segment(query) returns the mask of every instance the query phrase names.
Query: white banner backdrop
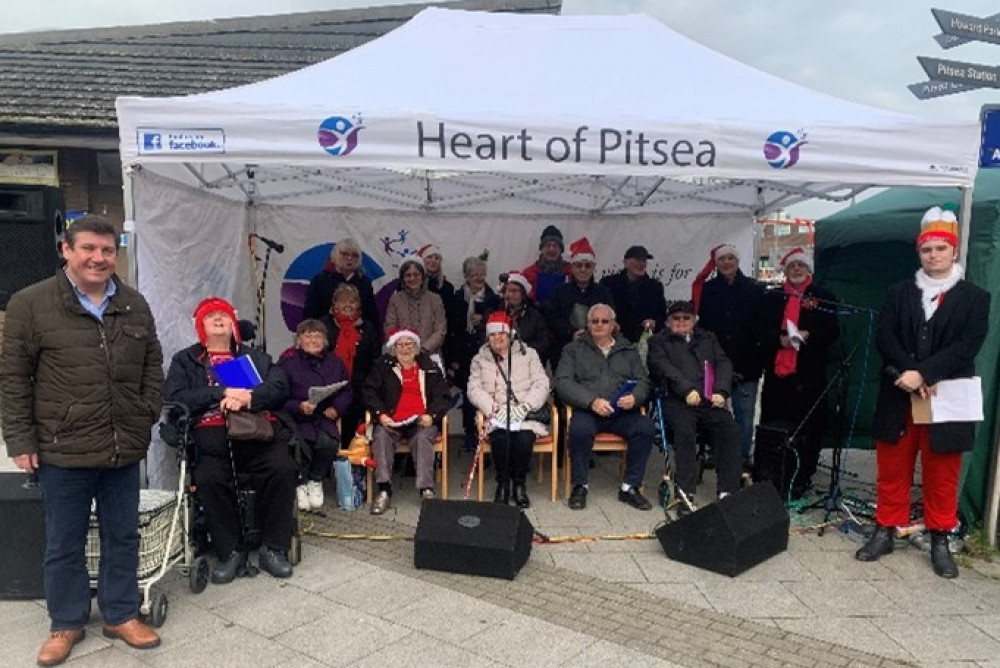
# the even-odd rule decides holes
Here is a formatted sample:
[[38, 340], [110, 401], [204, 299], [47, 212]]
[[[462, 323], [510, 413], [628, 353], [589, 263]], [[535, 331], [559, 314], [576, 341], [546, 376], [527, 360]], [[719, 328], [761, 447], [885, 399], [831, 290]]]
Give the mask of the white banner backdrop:
[[[567, 254], [571, 242], [586, 235], [596, 252], [598, 277], [622, 270], [625, 249], [634, 244], [644, 245], [654, 255], [646, 270], [664, 283], [667, 300], [689, 298], [691, 281], [706, 262], [711, 248], [724, 241], [740, 249], [744, 268], [752, 266], [752, 222], [741, 215], [723, 215], [669, 218], [661, 215], [585, 217], [579, 216], [521, 216], [490, 214], [428, 214], [350, 209], [326, 210], [292, 207], [261, 206], [255, 210], [257, 233], [284, 244], [284, 254], [272, 254], [267, 277], [267, 342], [272, 354], [293, 342], [290, 332], [298, 321], [308, 281], [320, 270], [334, 243], [347, 236], [355, 238], [363, 249], [365, 273], [373, 280], [377, 300], [383, 308], [391, 294], [400, 263], [429, 243], [441, 246], [446, 277], [458, 288], [462, 285], [461, 263], [467, 257], [488, 253], [488, 283], [495, 288], [500, 273], [522, 269], [537, 260], [539, 235], [551, 223], [562, 231]], [[263, 246], [258, 242], [258, 255], [263, 254]]]

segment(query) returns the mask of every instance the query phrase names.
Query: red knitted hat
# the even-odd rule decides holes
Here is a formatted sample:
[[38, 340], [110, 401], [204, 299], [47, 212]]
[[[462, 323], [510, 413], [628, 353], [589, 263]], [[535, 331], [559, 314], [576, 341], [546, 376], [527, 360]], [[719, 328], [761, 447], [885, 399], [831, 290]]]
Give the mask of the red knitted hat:
[[211, 296], [204, 299], [198, 304], [193, 314], [194, 324], [198, 338], [202, 345], [206, 344], [207, 337], [204, 326], [204, 320], [206, 316], [212, 313], [221, 311], [227, 313], [232, 320], [233, 328], [232, 334], [237, 344], [241, 343], [240, 333], [239, 332], [237, 312], [231, 304], [223, 298]]
[[489, 315], [486, 324], [486, 331], [487, 335], [501, 332], [510, 333], [512, 326], [512, 320], [504, 311], [496, 311]]

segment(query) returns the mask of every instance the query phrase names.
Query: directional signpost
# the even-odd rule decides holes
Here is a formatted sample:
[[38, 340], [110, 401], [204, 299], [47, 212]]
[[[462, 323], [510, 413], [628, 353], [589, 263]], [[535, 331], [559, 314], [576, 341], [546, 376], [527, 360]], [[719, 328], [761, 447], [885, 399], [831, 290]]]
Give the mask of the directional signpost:
[[[1000, 89], [1000, 67], [918, 55], [917, 60], [928, 77], [927, 81], [911, 84], [907, 87], [916, 98], [923, 100], [979, 89]], [[1000, 45], [1000, 13], [985, 17], [978, 17], [935, 8], [931, 11], [942, 32], [933, 38], [944, 49], [949, 49], [971, 42], [982, 42]], [[982, 137], [980, 153], [980, 168], [1000, 168], [1000, 105], [985, 105], [981, 111]]]

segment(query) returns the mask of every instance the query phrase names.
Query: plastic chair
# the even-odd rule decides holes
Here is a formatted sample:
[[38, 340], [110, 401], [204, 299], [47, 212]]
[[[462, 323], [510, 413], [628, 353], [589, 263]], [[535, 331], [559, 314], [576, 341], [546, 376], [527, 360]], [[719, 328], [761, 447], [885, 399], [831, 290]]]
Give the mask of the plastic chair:
[[[448, 499], [448, 418], [446, 414], [442, 419], [439, 433], [433, 444], [435, 453], [440, 454], [441, 460], [441, 467], [436, 473], [436, 477], [440, 484], [440, 499]], [[371, 504], [374, 497], [374, 469], [367, 469], [367, 504]], [[412, 452], [410, 446], [409, 439], [404, 437], [400, 441], [395, 450], [396, 454], [408, 454]], [[366, 423], [372, 424], [370, 412], [366, 411], [365, 418]]]
[[[558, 496], [557, 447], [557, 437], [559, 426], [558, 410], [551, 399], [547, 403], [551, 413], [551, 422], [548, 435], [536, 437], [532, 450], [533, 454], [549, 455], [550, 469], [550, 500], [554, 502]], [[488, 438], [480, 449], [477, 465], [477, 499], [482, 502], [484, 495], [484, 462], [485, 454], [492, 452]], [[484, 415], [477, 411], [476, 420], [477, 430], [482, 433]], [[542, 458], [540, 457], [536, 469], [536, 478], [537, 482], [542, 482]]]

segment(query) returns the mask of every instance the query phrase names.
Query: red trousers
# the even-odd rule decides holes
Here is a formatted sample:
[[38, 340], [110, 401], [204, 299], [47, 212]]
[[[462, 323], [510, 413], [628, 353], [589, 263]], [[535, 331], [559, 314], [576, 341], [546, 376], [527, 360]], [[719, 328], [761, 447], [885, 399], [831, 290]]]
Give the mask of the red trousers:
[[924, 524], [928, 530], [951, 531], [957, 523], [957, 493], [962, 457], [962, 453], [931, 453], [930, 444], [929, 425], [912, 423], [912, 416], [907, 416], [904, 433], [896, 444], [876, 440], [877, 470], [877, 498], [876, 521], [879, 525], [902, 527], [910, 524], [910, 496], [917, 454], [921, 456], [924, 508]]

